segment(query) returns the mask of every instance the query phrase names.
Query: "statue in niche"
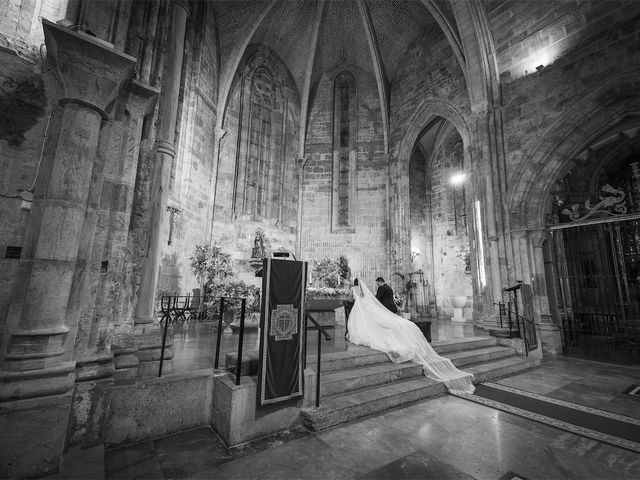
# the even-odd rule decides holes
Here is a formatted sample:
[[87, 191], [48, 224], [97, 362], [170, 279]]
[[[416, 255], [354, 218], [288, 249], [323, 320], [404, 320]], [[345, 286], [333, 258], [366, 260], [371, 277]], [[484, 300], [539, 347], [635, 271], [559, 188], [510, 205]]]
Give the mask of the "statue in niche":
[[339, 262], [341, 282], [341, 287], [347, 285], [351, 286], [351, 270], [348, 263], [348, 259], [344, 256], [339, 256]]
[[266, 235], [263, 230], [259, 228], [256, 230], [254, 240], [254, 245], [252, 249], [251, 258], [249, 261], [250, 266], [258, 273], [262, 268], [262, 259], [269, 256], [270, 243]]

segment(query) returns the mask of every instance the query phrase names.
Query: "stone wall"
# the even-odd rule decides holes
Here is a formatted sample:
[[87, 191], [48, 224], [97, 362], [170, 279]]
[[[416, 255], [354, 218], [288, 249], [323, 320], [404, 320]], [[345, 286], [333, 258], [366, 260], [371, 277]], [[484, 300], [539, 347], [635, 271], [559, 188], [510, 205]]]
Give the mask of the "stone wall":
[[[448, 43], [440, 31], [426, 31], [409, 48], [399, 63], [394, 82], [391, 86], [391, 150], [396, 156], [400, 171], [399, 182], [407, 182], [406, 197], [401, 198], [398, 210], [410, 212], [407, 220], [411, 236], [411, 249], [421, 253], [412, 263], [408, 257], [396, 259], [406, 271], [422, 268], [430, 285], [429, 291], [438, 307], [447, 306], [443, 311], [450, 313], [448, 297], [454, 294], [471, 295], [470, 272], [465, 272], [465, 261], [460, 261], [459, 252], [464, 257], [469, 255], [469, 241], [466, 235], [457, 235], [451, 222], [453, 210], [452, 205], [453, 198], [448, 184], [448, 178], [452, 170], [450, 158], [444, 163], [436, 157], [443, 152], [423, 152], [426, 157], [419, 161], [414, 155], [412, 162], [421, 161], [426, 164], [419, 167], [410, 165], [409, 154], [415, 146], [407, 144], [405, 149], [401, 150], [401, 142], [414, 135], [409, 141], [418, 142], [426, 129], [444, 113], [442, 107], [436, 110], [435, 105], [445, 106], [446, 110], [459, 112], [465, 123], [470, 117], [469, 99], [462, 70]], [[419, 189], [413, 174], [423, 172], [426, 176], [426, 185]], [[460, 270], [460, 276], [445, 285], [445, 273]], [[456, 162], [461, 169], [466, 146], [460, 144], [461, 149]], [[426, 192], [428, 205], [422, 203], [426, 200], [415, 196], [418, 191]], [[396, 236], [401, 244], [405, 234], [401, 232]], [[460, 287], [460, 292], [454, 293], [454, 284]], [[410, 255], [409, 249], [405, 249], [404, 256]], [[467, 139], [470, 132], [461, 132]], [[467, 193], [474, 191], [470, 186]], [[406, 211], [402, 205], [408, 204]]]
[[[387, 222], [388, 209], [386, 187], [388, 180], [387, 157], [384, 152], [382, 124], [377, 87], [373, 74], [346, 64], [324, 75], [320, 80], [310, 107], [310, 115], [306, 146], [307, 163], [304, 172], [302, 238], [302, 259], [309, 261], [327, 258], [338, 259], [342, 254], [347, 258], [353, 275], [362, 277], [371, 287], [376, 276], [391, 277], [388, 269]], [[335, 75], [347, 68], [356, 75], [357, 82], [357, 132], [356, 187], [352, 193], [356, 195], [356, 223], [352, 230], [331, 231], [331, 218], [333, 163], [333, 82]]]
[[[489, 13], [494, 32], [500, 32], [502, 26], [508, 23], [510, 32], [520, 31], [521, 41], [514, 41], [513, 36], [496, 33], [496, 47], [503, 86], [504, 122], [508, 175], [513, 179], [522, 168], [541, 168], [536, 163], [540, 158], [533, 158], [534, 165], [524, 165], [525, 160], [550, 132], [550, 128], [565, 115], [562, 122], [570, 122], [577, 127], [585, 123], [584, 103], [590, 101], [594, 110], [612, 101], [612, 96], [626, 96], [629, 92], [617, 92], [616, 81], [636, 70], [640, 56], [640, 4], [636, 2], [514, 2], [497, 8]], [[608, 95], [594, 102], [588, 95], [608, 84]], [[542, 171], [536, 182], [549, 183], [556, 180], [548, 177], [549, 170]], [[539, 65], [545, 65], [541, 72], [534, 69]], [[576, 115], [566, 115], [574, 110]]]
[[462, 139], [454, 128], [441, 138], [433, 152], [430, 166], [431, 188], [431, 214], [432, 230], [433, 274], [434, 288], [439, 312], [452, 313], [451, 298], [461, 296], [470, 298], [473, 294], [472, 290], [469, 234], [467, 214], [472, 210], [466, 204], [466, 190], [463, 184], [455, 185], [451, 183], [451, 176], [463, 170], [463, 150]]
[[36, 0], [0, 0], [0, 11], [2, 14], [0, 17], [0, 38], [11, 41], [15, 45], [20, 43], [38, 46], [44, 42], [43, 32], [40, 24], [39, 17], [48, 19], [54, 21], [64, 18], [69, 0], [50, 0], [46, 1]]
[[167, 239], [164, 245], [158, 290], [187, 294], [199, 286], [191, 271], [189, 258], [193, 252], [195, 245], [206, 245], [210, 242], [211, 214], [214, 193], [215, 159], [215, 144], [218, 140], [215, 128], [217, 117], [217, 105], [219, 66], [217, 36], [212, 10], [199, 3], [190, 17], [185, 49], [185, 57], [183, 71], [183, 85], [182, 106], [179, 112], [179, 122], [178, 149], [174, 163], [169, 200], [170, 210], [161, 235]]
[[[416, 41], [411, 44], [399, 63], [390, 90], [390, 150], [396, 154], [401, 141], [411, 124], [412, 119], [424, 102], [434, 99], [446, 102], [466, 116], [470, 115], [469, 99], [463, 72], [450, 46], [440, 30], [431, 30], [423, 33]], [[408, 162], [410, 158], [405, 158], [400, 161]], [[421, 128], [427, 127], [426, 123]]]
[[[30, 202], [23, 202], [20, 196], [21, 192], [32, 188], [44, 141], [44, 133], [47, 127], [49, 116], [49, 108], [43, 82], [36, 65], [36, 56], [30, 50], [23, 50], [20, 56], [10, 50], [0, 47], [0, 63], [3, 67], [0, 77], [4, 86], [0, 92], [0, 110], [4, 112], [0, 120], [0, 269], [3, 273], [0, 277], [0, 339], [12, 293], [12, 287], [18, 270], [20, 254], [16, 249], [21, 249], [29, 214]], [[18, 258], [7, 258], [8, 250], [13, 250]], [[10, 111], [16, 112], [14, 118], [9, 118], [6, 113]]]

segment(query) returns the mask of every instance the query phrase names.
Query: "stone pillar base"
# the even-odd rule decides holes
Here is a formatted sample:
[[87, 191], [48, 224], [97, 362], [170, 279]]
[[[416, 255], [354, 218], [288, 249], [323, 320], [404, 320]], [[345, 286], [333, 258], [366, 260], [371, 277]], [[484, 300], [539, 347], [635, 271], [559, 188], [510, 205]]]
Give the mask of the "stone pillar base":
[[76, 446], [84, 448], [104, 444], [104, 427], [109, 409], [111, 392], [114, 381], [113, 377], [114, 373], [113, 354], [108, 354], [77, 362], [76, 368], [76, 382], [74, 387], [72, 404], [67, 432], [67, 446]]
[[539, 343], [541, 346], [541, 351], [546, 355], [555, 356], [562, 355], [563, 353], [561, 334], [559, 327], [553, 324], [543, 324], [537, 325], [538, 331], [537, 329]]
[[72, 398], [72, 392], [0, 403], [1, 446], [0, 451], [0, 478], [26, 478], [39, 477], [54, 474], [58, 471], [65, 442], [65, 436]]
[[65, 362], [60, 365], [51, 368], [23, 371], [0, 371], [0, 401], [7, 401], [46, 396], [66, 393], [72, 390], [75, 379], [75, 370], [76, 362]]

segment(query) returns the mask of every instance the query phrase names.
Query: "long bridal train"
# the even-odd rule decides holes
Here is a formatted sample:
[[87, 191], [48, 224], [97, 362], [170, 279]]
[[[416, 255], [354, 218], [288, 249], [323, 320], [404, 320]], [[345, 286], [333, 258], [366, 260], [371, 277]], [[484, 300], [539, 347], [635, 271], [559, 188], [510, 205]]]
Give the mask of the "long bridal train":
[[436, 353], [415, 324], [391, 312], [381, 304], [360, 279], [357, 284], [353, 287], [355, 302], [349, 316], [349, 331], [347, 338], [352, 343], [365, 346], [386, 353], [392, 362], [401, 363], [410, 361], [422, 365], [425, 375], [435, 380], [442, 381], [450, 393], [465, 394], [470, 394], [474, 392], [473, 375], [457, 369], [449, 359], [442, 357]]

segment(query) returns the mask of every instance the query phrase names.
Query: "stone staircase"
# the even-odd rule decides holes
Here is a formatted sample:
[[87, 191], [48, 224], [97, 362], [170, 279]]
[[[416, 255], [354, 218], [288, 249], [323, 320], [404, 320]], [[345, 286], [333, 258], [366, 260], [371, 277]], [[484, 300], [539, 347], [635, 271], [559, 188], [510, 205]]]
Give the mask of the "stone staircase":
[[[301, 411], [304, 425], [311, 430], [320, 430], [415, 401], [439, 395], [446, 391], [442, 383], [425, 377], [421, 365], [409, 363], [395, 364], [389, 361], [387, 355], [361, 346], [350, 345], [348, 350], [322, 355], [321, 368], [320, 406], [316, 408], [306, 408]], [[474, 383], [479, 383], [538, 366], [540, 362], [538, 358], [517, 356], [513, 347], [499, 346], [496, 337], [472, 337], [431, 343], [434, 351], [450, 359], [457, 367], [474, 374]], [[316, 364], [316, 356], [308, 356], [307, 367], [314, 368]]]

